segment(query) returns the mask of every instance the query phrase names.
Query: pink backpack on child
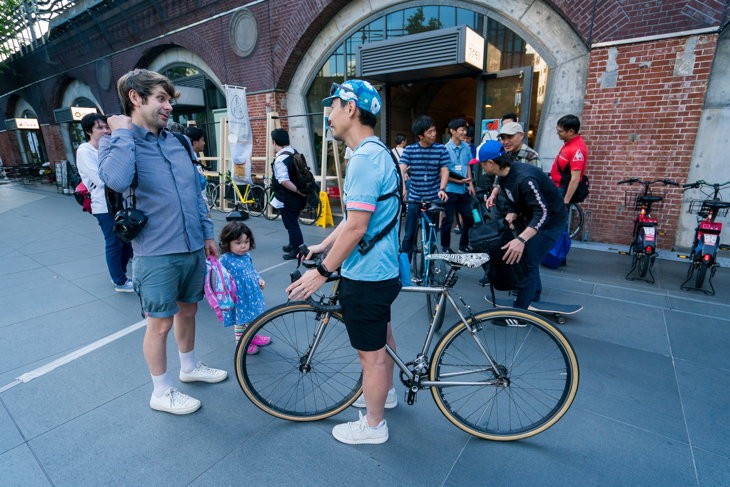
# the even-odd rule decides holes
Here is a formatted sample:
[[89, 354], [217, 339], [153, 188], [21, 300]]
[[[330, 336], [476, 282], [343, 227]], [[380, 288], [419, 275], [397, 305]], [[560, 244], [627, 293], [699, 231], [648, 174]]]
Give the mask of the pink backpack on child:
[[230, 310], [234, 308], [237, 301], [236, 293], [237, 291], [235, 282], [230, 274], [220, 263], [214, 256], [209, 256], [206, 262], [206, 273], [204, 287], [204, 291], [206, 299], [215, 312], [219, 321], [223, 321], [223, 316], [222, 311]]

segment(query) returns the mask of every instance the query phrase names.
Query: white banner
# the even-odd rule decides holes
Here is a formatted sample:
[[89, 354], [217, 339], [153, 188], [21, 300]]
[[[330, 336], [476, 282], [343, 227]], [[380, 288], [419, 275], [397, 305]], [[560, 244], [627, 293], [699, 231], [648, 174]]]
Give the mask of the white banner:
[[[228, 118], [229, 136], [228, 135], [229, 149], [229, 154], [233, 163], [237, 165], [245, 165], [243, 182], [251, 182], [251, 161], [253, 141], [248, 111], [245, 88], [237, 87], [225, 85]], [[241, 178], [235, 176], [236, 171], [232, 171], [234, 178], [238, 180]]]

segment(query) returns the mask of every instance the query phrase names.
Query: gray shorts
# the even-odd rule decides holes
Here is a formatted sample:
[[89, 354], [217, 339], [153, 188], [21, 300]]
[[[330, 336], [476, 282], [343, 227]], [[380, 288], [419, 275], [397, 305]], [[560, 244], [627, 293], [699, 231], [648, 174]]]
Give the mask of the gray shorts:
[[204, 298], [205, 253], [204, 249], [189, 253], [180, 253], [157, 256], [134, 256], [133, 261], [133, 282], [135, 291], [140, 295], [142, 309], [146, 316], [158, 318], [171, 317], [179, 311], [178, 302], [196, 303]]

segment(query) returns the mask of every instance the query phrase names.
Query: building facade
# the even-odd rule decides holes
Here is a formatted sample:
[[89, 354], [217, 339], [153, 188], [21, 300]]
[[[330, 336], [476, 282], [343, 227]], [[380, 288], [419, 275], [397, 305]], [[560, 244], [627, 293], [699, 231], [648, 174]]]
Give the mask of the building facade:
[[[629, 177], [719, 181], [730, 180], [730, 166], [722, 161], [730, 146], [724, 132], [730, 128], [729, 63], [728, 0], [489, 0], [350, 0], [269, 0], [244, 3], [212, 0], [111, 1], [81, 0], [51, 20], [47, 36], [8, 59], [0, 84], [0, 109], [5, 119], [37, 119], [38, 129], [19, 129], [0, 125], [0, 154], [5, 165], [72, 159], [81, 136], [76, 122], [60, 115], [68, 108], [88, 107], [110, 114], [120, 112], [114, 82], [127, 71], [139, 66], [165, 73], [183, 93], [172, 115], [177, 122], [194, 121], [206, 130], [210, 155], [216, 155], [218, 121], [225, 111], [224, 84], [246, 87], [254, 137], [254, 156], [263, 156], [268, 139], [264, 126], [267, 110], [290, 116], [282, 120], [294, 143], [317, 169], [323, 136], [321, 99], [327, 95], [332, 82], [340, 82], [364, 72], [364, 53], [374, 45], [384, 55], [381, 70], [367, 71], [385, 101], [378, 125], [379, 135], [390, 144], [396, 132], [410, 135], [410, 121], [425, 112], [433, 117], [441, 131], [448, 120], [460, 115], [476, 126], [509, 112], [517, 113], [548, 171], [561, 145], [555, 133], [556, 120], [569, 112], [579, 116], [590, 155], [589, 172], [593, 192], [583, 207], [590, 212], [589, 240], [625, 244], [631, 232], [632, 212], [617, 181]], [[669, 189], [661, 214], [664, 247], [689, 247], [694, 223], [679, 190]], [[443, 50], [456, 31], [480, 45], [484, 64], [467, 66]]]

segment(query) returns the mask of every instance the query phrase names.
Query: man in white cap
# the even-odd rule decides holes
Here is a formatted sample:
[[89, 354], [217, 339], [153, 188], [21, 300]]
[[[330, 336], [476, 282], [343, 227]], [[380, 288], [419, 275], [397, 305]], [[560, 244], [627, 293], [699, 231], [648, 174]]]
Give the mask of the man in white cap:
[[[524, 143], [524, 131], [521, 124], [515, 121], [511, 121], [503, 124], [498, 134], [498, 138], [507, 153], [511, 154], [515, 162], [521, 162], [528, 163], [540, 168], [542, 167], [541, 161], [537, 152]], [[487, 200], [488, 207], [494, 206], [499, 190], [499, 185], [495, 184], [493, 189]]]

